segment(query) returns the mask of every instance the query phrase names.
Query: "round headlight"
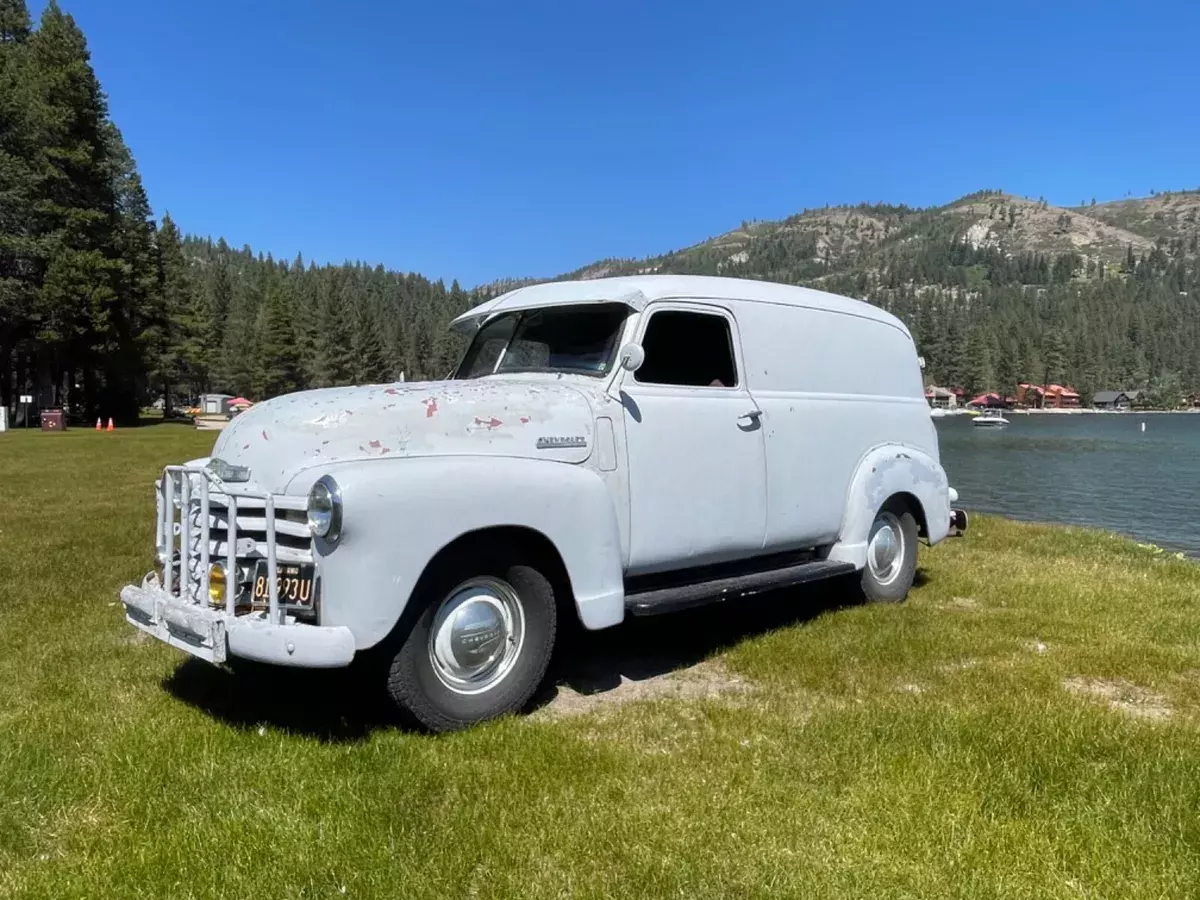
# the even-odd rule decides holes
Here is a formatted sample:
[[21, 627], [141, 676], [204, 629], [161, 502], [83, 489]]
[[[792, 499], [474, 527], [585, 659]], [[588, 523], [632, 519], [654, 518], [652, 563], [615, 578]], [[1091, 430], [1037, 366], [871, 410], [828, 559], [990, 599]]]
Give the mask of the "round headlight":
[[310, 530], [314, 536], [333, 542], [337, 540], [341, 530], [342, 506], [340, 491], [337, 484], [331, 476], [325, 474], [314, 484], [309, 494], [307, 506], [307, 519]]

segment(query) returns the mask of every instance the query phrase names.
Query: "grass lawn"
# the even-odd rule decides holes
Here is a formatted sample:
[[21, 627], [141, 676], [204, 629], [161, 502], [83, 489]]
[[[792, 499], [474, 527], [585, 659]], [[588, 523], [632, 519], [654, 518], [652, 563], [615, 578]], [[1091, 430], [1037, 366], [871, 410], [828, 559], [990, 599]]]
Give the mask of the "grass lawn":
[[346, 673], [295, 673], [266, 681], [245, 681], [140, 636], [124, 622], [116, 592], [152, 564], [152, 480], [160, 464], [206, 454], [214, 436], [182, 426], [160, 425], [110, 433], [0, 434], [0, 897], [843, 897], [1184, 898], [1200, 893], [1200, 566], [1102, 533], [976, 519], [967, 538], [922, 551], [921, 583], [905, 605], [836, 607], [831, 587], [644, 621], [576, 639], [558, 661], [558, 682], [534, 714], [439, 738], [406, 732]]

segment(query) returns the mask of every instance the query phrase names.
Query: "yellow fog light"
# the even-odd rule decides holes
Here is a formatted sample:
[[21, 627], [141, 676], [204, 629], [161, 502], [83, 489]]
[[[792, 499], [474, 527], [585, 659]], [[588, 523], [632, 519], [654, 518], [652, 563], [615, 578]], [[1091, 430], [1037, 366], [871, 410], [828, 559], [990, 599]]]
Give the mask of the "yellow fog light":
[[210, 600], [213, 605], [220, 605], [224, 602], [226, 586], [226, 573], [225, 566], [221, 563], [215, 563], [210, 567], [209, 574], [209, 594]]

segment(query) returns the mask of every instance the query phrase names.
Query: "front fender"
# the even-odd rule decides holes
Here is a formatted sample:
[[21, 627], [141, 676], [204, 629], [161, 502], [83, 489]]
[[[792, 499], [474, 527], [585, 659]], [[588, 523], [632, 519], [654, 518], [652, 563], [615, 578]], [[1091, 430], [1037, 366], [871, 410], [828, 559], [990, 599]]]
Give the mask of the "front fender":
[[926, 523], [927, 537], [930, 543], [937, 543], [947, 536], [950, 523], [950, 490], [946, 473], [936, 458], [924, 451], [904, 445], [887, 444], [874, 447], [860, 461], [848, 489], [839, 539], [830, 552], [830, 558], [851, 563], [861, 569], [866, 563], [866, 547], [871, 526], [878, 511], [889, 498], [897, 494], [909, 494], [917, 499]]
[[321, 580], [321, 625], [346, 625], [354, 635], [357, 650], [375, 645], [391, 631], [402, 614], [425, 567], [439, 551], [464, 534], [492, 527], [516, 526], [538, 531], [555, 546], [565, 566], [582, 623], [591, 630], [620, 623], [624, 614], [623, 566], [616, 513], [607, 487], [593, 471], [575, 465], [541, 460], [457, 456], [354, 461], [308, 470], [289, 487], [289, 493], [305, 492], [323, 473], [334, 476], [341, 490], [344, 513], [342, 536], [335, 546], [315, 541]]

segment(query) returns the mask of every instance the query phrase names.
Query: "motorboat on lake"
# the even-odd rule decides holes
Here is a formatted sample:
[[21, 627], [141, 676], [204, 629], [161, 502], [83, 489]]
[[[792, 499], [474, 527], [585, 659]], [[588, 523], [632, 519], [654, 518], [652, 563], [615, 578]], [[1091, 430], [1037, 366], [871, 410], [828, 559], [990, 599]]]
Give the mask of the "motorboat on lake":
[[1003, 417], [999, 410], [993, 409], [988, 409], [983, 411], [978, 415], [973, 418], [973, 425], [978, 426], [1005, 426], [1009, 424], [1009, 420]]

